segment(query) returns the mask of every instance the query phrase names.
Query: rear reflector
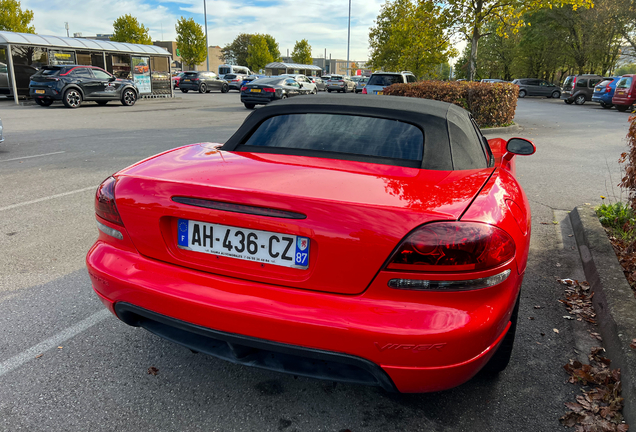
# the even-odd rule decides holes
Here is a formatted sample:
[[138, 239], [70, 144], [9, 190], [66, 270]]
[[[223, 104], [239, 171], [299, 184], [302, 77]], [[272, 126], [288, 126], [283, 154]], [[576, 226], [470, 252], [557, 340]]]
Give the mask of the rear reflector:
[[97, 220], [97, 225], [99, 230], [108, 235], [123, 241], [123, 234], [119, 231], [109, 227], [105, 225], [98, 221]]
[[219, 201], [207, 200], [194, 198], [182, 197], [177, 196], [172, 198], [173, 201], [179, 203], [199, 207], [224, 211], [262, 216], [292, 219], [307, 219], [305, 214], [288, 211], [269, 208], [223, 202]]
[[506, 280], [511, 271], [508, 269], [503, 272], [489, 277], [469, 280], [449, 281], [424, 280], [404, 279], [392, 279], [388, 282], [388, 286], [395, 289], [412, 290], [441, 291], [459, 291], [480, 289], [496, 285]]
[[240, 91], [244, 91], [248, 89], [247, 88], [246, 86], [242, 86], [240, 90]]

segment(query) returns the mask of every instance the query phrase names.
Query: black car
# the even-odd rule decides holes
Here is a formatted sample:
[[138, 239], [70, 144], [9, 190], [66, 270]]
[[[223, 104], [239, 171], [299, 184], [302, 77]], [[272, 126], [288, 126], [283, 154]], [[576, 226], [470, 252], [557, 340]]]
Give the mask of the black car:
[[119, 100], [125, 106], [133, 106], [140, 95], [134, 81], [119, 79], [102, 69], [94, 66], [76, 65], [63, 65], [61, 66], [45, 66], [32, 76], [29, 86], [29, 95], [38, 104], [42, 106], [48, 106], [57, 100], [62, 100], [65, 106], [69, 108], [78, 108], [83, 101], [95, 101], [100, 105], [104, 105], [113, 100]]
[[229, 90], [229, 84], [226, 80], [222, 79], [215, 73], [206, 71], [189, 71], [183, 73], [179, 83], [179, 87], [183, 93], [187, 93], [190, 90], [197, 91], [200, 93], [207, 93], [213, 90], [218, 90], [226, 94]]
[[302, 84], [298, 83], [294, 78], [283, 76], [255, 80], [241, 88], [241, 100], [247, 109], [252, 109], [257, 105], [264, 105], [278, 99], [285, 99], [289, 97], [310, 93], [310, 89], [303, 89]]
[[514, 80], [511, 82], [519, 87], [519, 98], [523, 98], [527, 96], [544, 96], [550, 98], [559, 98], [561, 94], [561, 89], [557, 86], [545, 80], [533, 78], [523, 78]]

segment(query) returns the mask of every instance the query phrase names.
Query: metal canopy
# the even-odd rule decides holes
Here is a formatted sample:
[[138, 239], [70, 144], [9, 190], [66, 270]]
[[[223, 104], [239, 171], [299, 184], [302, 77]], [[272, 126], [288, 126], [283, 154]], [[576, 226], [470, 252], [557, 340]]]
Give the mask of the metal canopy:
[[321, 67], [313, 65], [299, 64], [291, 63], [273, 62], [266, 65], [265, 68], [270, 69], [289, 69], [310, 70], [321, 71], [322, 69]]
[[131, 54], [146, 54], [166, 56], [172, 56], [165, 48], [153, 45], [134, 44], [96, 40], [80, 38], [74, 38], [54, 36], [44, 36], [35, 34], [0, 31], [0, 44], [38, 45], [44, 47], [89, 50], [94, 50], [114, 52], [119, 52]]

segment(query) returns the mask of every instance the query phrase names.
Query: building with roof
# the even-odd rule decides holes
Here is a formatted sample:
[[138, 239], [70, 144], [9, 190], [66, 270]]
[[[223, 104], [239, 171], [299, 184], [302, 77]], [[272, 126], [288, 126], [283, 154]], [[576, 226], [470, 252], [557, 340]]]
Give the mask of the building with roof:
[[[28, 96], [30, 76], [43, 66], [73, 64], [97, 66], [106, 70], [119, 78], [138, 80], [147, 80], [149, 73], [151, 83], [150, 92], [140, 96], [172, 96], [172, 90], [170, 72], [171, 54], [164, 48], [158, 46], [115, 42], [91, 39], [62, 37], [0, 31], [0, 94], [12, 95], [17, 104], [19, 96]], [[133, 64], [138, 64], [144, 61], [149, 67], [149, 71], [142, 74], [136, 73]]]
[[274, 76], [278, 75], [289, 74], [302, 74], [306, 76], [317, 76], [321, 75], [322, 69], [321, 67], [314, 65], [310, 65], [291, 63], [276, 62], [272, 62], [265, 66], [265, 71], [266, 75]]

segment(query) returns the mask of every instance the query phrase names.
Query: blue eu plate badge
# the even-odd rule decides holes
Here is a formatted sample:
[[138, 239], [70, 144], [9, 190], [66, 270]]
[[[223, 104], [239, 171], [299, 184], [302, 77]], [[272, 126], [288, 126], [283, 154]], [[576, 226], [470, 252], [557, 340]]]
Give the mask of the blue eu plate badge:
[[188, 247], [189, 229], [189, 221], [184, 219], [179, 219], [178, 224], [178, 245]]

